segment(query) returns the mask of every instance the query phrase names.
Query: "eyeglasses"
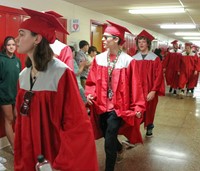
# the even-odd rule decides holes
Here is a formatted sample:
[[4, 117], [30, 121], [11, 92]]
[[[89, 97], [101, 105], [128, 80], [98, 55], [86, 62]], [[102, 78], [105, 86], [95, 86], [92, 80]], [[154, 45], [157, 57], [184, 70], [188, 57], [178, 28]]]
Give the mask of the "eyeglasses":
[[104, 38], [106, 40], [109, 38], [116, 38], [116, 36], [108, 35], [104, 35], [103, 34], [102, 39]]
[[24, 95], [24, 100], [20, 108], [20, 114], [27, 116], [29, 112], [30, 107], [30, 103], [32, 98], [34, 94], [34, 92], [32, 91], [27, 91]]

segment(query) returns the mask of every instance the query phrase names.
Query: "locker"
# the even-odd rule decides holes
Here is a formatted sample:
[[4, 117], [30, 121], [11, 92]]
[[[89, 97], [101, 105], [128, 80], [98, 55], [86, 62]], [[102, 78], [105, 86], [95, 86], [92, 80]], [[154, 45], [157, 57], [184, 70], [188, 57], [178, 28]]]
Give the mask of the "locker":
[[6, 14], [0, 11], [0, 48], [3, 44], [3, 41], [5, 37], [6, 29]]
[[21, 21], [21, 15], [17, 14], [8, 14], [7, 12], [6, 16], [7, 14], [6, 19], [6, 36], [9, 36], [7, 35], [15, 37], [18, 35], [18, 31]]

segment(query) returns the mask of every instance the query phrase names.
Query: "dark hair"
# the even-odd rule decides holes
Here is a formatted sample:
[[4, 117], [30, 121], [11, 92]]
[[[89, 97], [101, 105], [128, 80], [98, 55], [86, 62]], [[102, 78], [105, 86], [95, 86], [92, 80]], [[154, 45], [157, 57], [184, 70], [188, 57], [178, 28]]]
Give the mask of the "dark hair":
[[97, 48], [94, 46], [90, 46], [88, 50], [88, 54], [90, 54], [92, 52], [97, 52]]
[[156, 48], [154, 51], [154, 53], [158, 55], [159, 54], [161, 53], [161, 49], [160, 48]]
[[3, 44], [1, 48], [2, 53], [5, 54], [6, 54], [6, 47], [8, 43], [8, 41], [13, 40], [15, 41], [15, 38], [12, 36], [9, 36], [5, 37]]
[[119, 41], [118, 40], [118, 45], [120, 45], [122, 41], [122, 39], [121, 38], [117, 36], [115, 37], [118, 37]]
[[118, 38], [119, 39], [118, 44], [119, 46], [121, 44], [122, 40], [120, 37], [113, 35], [112, 34], [113, 38], [113, 39]]
[[162, 50], [160, 48], [156, 48], [154, 51], [154, 52], [160, 59], [161, 61], [162, 59], [162, 55], [161, 54]]
[[139, 40], [143, 39], [147, 41], [148, 48], [150, 51], [151, 47], [151, 41], [145, 37], [143, 36], [142, 36], [138, 38], [137, 37], [136, 42], [137, 47], [139, 50], [138, 44], [138, 40]]
[[74, 50], [76, 49], [72, 46], [68, 46], [70, 47], [72, 52], [76, 51]]
[[88, 45], [89, 47], [89, 43], [87, 41], [83, 40], [82, 39], [79, 43], [79, 47], [81, 50], [84, 46]]
[[[40, 43], [35, 47], [35, 50], [33, 55], [33, 59], [35, 63], [35, 68], [39, 71], [45, 71], [47, 68], [48, 62], [52, 60], [54, 54], [52, 49], [50, 48], [49, 43], [43, 36], [42, 39]], [[26, 59], [26, 63], [25, 63], [27, 67], [31, 67], [32, 65], [32, 63], [29, 57]], [[32, 37], [37, 35], [37, 33], [31, 32]]]

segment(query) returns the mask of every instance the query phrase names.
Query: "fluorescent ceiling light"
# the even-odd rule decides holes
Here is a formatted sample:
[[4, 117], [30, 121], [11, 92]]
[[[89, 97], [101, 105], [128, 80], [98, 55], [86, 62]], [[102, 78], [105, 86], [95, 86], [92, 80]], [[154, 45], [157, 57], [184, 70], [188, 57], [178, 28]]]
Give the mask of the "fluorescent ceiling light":
[[178, 36], [200, 36], [200, 32], [176, 32], [175, 35]]
[[176, 7], [159, 7], [161, 8], [156, 7], [154, 8], [145, 8], [135, 9], [129, 10], [129, 13], [134, 14], [155, 14], [170, 13], [184, 13], [185, 11], [185, 9], [184, 8]]
[[200, 40], [200, 37], [183, 37], [183, 39], [188, 40]]
[[197, 27], [193, 24], [164, 24], [159, 26], [161, 27], [159, 28], [166, 29], [193, 29]]

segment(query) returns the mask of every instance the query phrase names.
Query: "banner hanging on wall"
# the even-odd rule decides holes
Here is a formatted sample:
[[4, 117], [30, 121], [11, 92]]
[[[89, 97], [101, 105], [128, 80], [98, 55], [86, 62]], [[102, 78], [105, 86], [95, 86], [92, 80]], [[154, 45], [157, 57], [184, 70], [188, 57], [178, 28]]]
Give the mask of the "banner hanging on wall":
[[78, 32], [80, 30], [80, 26], [79, 19], [71, 19], [71, 21], [70, 28], [71, 32]]

